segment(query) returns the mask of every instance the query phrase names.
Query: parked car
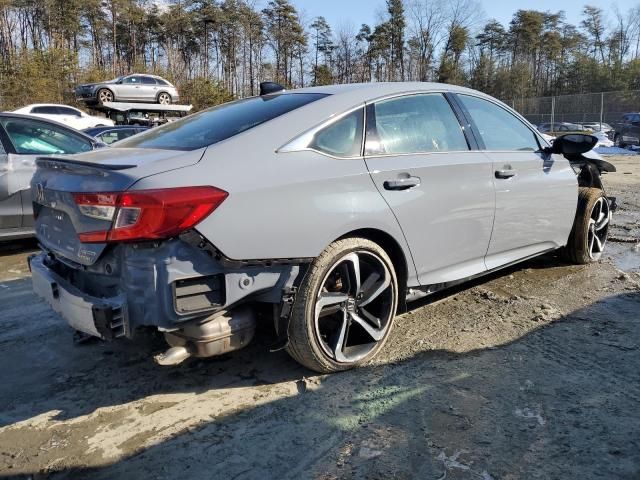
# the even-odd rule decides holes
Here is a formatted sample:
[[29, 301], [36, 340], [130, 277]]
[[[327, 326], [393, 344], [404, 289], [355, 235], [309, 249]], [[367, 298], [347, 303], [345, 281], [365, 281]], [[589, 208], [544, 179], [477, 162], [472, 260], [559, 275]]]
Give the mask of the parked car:
[[570, 133], [584, 133], [591, 130], [586, 129], [582, 125], [565, 122], [559, 122], [549, 123], [551, 122], [541, 124], [537, 127], [538, 131], [552, 136], [562, 135]]
[[176, 103], [180, 100], [176, 87], [166, 80], [158, 76], [143, 74], [132, 74], [103, 82], [80, 85], [75, 91], [78, 100], [91, 104], [102, 104], [106, 102], [137, 102], [166, 104]]
[[65, 105], [51, 104], [31, 104], [13, 111], [15, 113], [31, 115], [65, 124], [77, 130], [100, 126], [113, 126], [114, 122], [108, 118], [90, 115], [76, 108]]
[[623, 148], [630, 146], [636, 146], [640, 145], [640, 113], [628, 113], [623, 115], [620, 121], [614, 125], [614, 142], [615, 146]]
[[593, 122], [589, 122], [580, 124], [586, 129], [590, 130], [594, 132], [603, 132], [608, 135], [610, 133], [614, 131], [613, 127], [607, 123]]
[[88, 151], [104, 145], [100, 142], [80, 132], [58, 123], [35, 117], [12, 113], [0, 113], [0, 240], [10, 240], [34, 235], [30, 182], [35, 169], [35, 160], [37, 156], [49, 154], [71, 154]]
[[613, 147], [614, 143], [605, 132], [601, 131], [597, 131], [589, 133], [598, 139], [598, 142], [596, 146], [597, 147], [601, 146], [606, 147]]
[[148, 130], [148, 127], [137, 126], [117, 125], [118, 126], [106, 127], [96, 127], [83, 130], [84, 133], [95, 138], [105, 144], [109, 145], [115, 142], [132, 136], [138, 133]]
[[44, 251], [30, 260], [34, 289], [77, 331], [107, 339], [133, 336], [140, 326], [161, 329], [171, 348], [156, 357], [158, 364], [176, 364], [191, 356], [208, 357], [243, 347], [254, 337], [257, 305], [269, 306], [280, 343], [297, 361], [316, 371], [331, 372], [354, 367], [375, 357], [389, 336], [395, 314], [404, 311], [406, 302], [558, 248], [575, 264], [597, 261], [605, 248], [612, 204], [601, 188], [600, 172], [616, 169], [587, 151], [597, 142], [591, 135], [557, 136], [551, 148], [524, 118], [494, 98], [466, 88], [430, 83], [376, 83], [309, 88], [265, 94], [209, 109], [125, 140], [108, 149], [62, 159], [54, 155], [40, 161], [33, 182], [37, 235]]

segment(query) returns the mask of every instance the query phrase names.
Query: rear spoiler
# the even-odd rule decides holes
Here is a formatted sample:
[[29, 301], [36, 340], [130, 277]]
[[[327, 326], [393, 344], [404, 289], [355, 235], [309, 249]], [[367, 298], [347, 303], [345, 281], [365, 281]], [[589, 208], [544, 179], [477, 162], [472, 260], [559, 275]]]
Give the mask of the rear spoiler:
[[41, 168], [72, 171], [75, 173], [80, 173], [84, 170], [88, 174], [92, 174], [106, 170], [113, 171], [124, 170], [137, 167], [133, 165], [122, 164], [118, 165], [108, 164], [103, 164], [95, 162], [85, 162], [73, 159], [54, 157], [36, 157], [36, 165]]

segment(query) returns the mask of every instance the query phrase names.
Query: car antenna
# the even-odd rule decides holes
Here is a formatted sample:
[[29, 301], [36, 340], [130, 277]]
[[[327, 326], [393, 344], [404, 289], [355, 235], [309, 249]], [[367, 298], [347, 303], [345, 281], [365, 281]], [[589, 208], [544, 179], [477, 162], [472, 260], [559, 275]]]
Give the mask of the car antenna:
[[281, 85], [275, 82], [260, 82], [260, 96], [268, 95], [283, 92], [287, 89]]

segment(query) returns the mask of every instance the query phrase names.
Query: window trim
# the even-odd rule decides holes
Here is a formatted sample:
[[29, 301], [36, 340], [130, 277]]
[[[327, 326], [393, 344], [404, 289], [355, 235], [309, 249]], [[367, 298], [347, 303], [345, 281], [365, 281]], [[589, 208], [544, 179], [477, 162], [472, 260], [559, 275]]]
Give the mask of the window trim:
[[[528, 153], [540, 153], [548, 143], [543, 139], [537, 130], [532, 128], [526, 120], [517, 112], [489, 97], [467, 93], [452, 92], [455, 100], [471, 123], [472, 130], [477, 139], [479, 150], [489, 152]], [[467, 108], [459, 97], [463, 95], [485, 101], [503, 110], [522, 123], [524, 127], [528, 129], [532, 134], [538, 146], [538, 150], [502, 150], [488, 149], [485, 144], [475, 122], [471, 116]]]
[[[455, 109], [457, 107], [449, 96], [452, 92], [444, 90], [404, 92], [383, 97], [367, 102], [367, 111], [365, 127], [364, 157], [369, 158], [378, 158], [404, 156], [458, 153], [464, 153], [476, 151], [478, 146], [475, 140], [465, 127], [466, 119], [461, 115], [464, 115], [463, 111]], [[420, 152], [394, 153], [372, 152], [370, 153], [366, 151], [366, 140], [367, 134], [374, 135], [379, 138], [377, 130], [375, 111], [375, 104], [405, 97], [422, 96], [426, 95], [441, 95], [450, 108], [459, 125], [464, 138], [467, 144], [467, 150], [424, 151]], [[368, 119], [371, 115], [371, 120]]]

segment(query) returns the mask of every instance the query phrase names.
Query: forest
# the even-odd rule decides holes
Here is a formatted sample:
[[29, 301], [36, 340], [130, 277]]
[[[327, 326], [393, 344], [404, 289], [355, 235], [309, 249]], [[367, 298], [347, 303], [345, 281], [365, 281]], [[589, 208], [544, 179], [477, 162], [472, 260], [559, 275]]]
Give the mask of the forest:
[[479, 0], [379, 0], [380, 13], [375, 24], [360, 24], [354, 18], [340, 25], [330, 25], [324, 17], [308, 18], [289, 0], [254, 1], [240, 0], [0, 0], [0, 108], [7, 109], [34, 102], [74, 102], [73, 87], [78, 83], [103, 80], [134, 72], [158, 73], [176, 84], [183, 99], [199, 109], [231, 99], [257, 94], [258, 82], [271, 79], [292, 88], [322, 84], [380, 81], [436, 81], [469, 86], [508, 101], [515, 98], [640, 89], [640, 3], [627, 10], [583, 6], [579, 24], [567, 23], [564, 11], [516, 10], [507, 26], [483, 16]]

